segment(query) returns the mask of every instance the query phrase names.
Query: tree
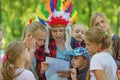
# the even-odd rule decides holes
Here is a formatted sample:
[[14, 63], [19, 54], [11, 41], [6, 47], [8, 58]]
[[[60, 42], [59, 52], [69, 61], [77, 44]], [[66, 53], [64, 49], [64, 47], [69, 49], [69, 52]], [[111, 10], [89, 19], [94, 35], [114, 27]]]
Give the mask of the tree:
[[[31, 18], [34, 20], [32, 21], [37, 20], [36, 9], [36, 7], [40, 5], [43, 0], [0, 0], [0, 23], [2, 22], [4, 34], [5, 34], [5, 43], [4, 47], [10, 42], [16, 40], [21, 40], [22, 33], [24, 28], [28, 23], [30, 18]], [[111, 27], [114, 33], [120, 34], [120, 28], [119, 30], [120, 24], [120, 0], [72, 0], [74, 6], [78, 12], [78, 16], [77, 17], [76, 22], [80, 22], [84, 24], [85, 24], [86, 27], [89, 28], [89, 20], [92, 14], [94, 14], [96, 12], [102, 12], [106, 15], [109, 20]]]

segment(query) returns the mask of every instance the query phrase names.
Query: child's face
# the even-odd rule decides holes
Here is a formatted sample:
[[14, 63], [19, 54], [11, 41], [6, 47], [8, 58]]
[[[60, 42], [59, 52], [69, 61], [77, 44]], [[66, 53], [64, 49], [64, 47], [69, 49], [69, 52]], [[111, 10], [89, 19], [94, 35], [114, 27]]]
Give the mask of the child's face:
[[56, 28], [52, 28], [51, 31], [52, 36], [56, 42], [60, 42], [64, 40], [65, 40], [65, 28], [63, 27], [54, 27]]
[[2, 31], [0, 31], [0, 49], [2, 49], [3, 42], [2, 41], [3, 38]]
[[93, 56], [96, 52], [97, 48], [96, 50], [97, 46], [93, 43], [92, 43], [89, 41], [85, 39], [86, 46], [86, 50], [87, 49], [90, 56]]
[[34, 37], [36, 40], [36, 48], [40, 47], [40, 46], [44, 45], [44, 42], [46, 38], [47, 33], [44, 31], [39, 30], [34, 33]]
[[109, 27], [107, 21], [106, 23], [105, 19], [99, 16], [97, 18], [96, 16], [95, 22], [95, 26], [99, 26], [106, 31], [108, 31]]
[[82, 56], [73, 56], [71, 62], [72, 67], [75, 68], [80, 69], [86, 66], [83, 65], [87, 64], [87, 63], [84, 57]]
[[82, 42], [84, 38], [85, 30], [84, 26], [82, 25], [78, 25], [74, 27], [72, 33], [72, 35], [77, 41]]

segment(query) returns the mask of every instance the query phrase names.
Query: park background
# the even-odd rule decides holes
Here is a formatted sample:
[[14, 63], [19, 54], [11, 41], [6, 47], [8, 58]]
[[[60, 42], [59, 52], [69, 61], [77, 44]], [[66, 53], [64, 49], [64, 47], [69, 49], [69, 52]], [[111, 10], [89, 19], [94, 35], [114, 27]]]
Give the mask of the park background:
[[[9, 42], [17, 40], [21, 40], [22, 35], [24, 27], [29, 23], [29, 19], [33, 18], [33, 21], [37, 21], [36, 8], [40, 6], [43, 1], [44, 0], [0, 0], [0, 25], [2, 25], [4, 37], [4, 41], [3, 50]], [[73, 4], [73, 5], [78, 12], [78, 15], [76, 21], [77, 22], [84, 23], [88, 30], [89, 26], [89, 22], [91, 15], [95, 13], [96, 12], [100, 12], [104, 13], [107, 17], [110, 23], [111, 28], [113, 33], [116, 34], [120, 35], [120, 0], [72, 0]]]

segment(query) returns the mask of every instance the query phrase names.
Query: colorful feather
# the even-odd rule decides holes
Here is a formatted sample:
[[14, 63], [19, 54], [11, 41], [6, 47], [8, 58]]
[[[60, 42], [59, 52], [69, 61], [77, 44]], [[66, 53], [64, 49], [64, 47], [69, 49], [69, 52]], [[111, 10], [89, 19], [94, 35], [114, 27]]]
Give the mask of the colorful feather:
[[63, 4], [64, 0], [61, 0], [60, 9], [61, 10], [63, 10]]
[[58, 0], [57, 2], [56, 11], [60, 11], [61, 0]]
[[53, 11], [54, 13], [54, 0], [51, 0], [50, 5], [52, 13]]
[[68, 8], [65, 12], [71, 13], [72, 12], [72, 8], [73, 6], [71, 2]]
[[70, 9], [69, 13], [73, 12], [72, 11], [72, 7], [73, 9], [72, 1], [70, 4]]
[[[67, 25], [69, 21], [70, 23], [74, 22], [75, 19], [77, 15], [77, 11], [75, 11], [75, 9], [73, 7], [71, 0], [44, 0], [44, 3], [41, 3], [41, 4], [40, 8], [36, 9], [36, 11], [39, 17], [38, 18], [41, 23], [45, 25], [46, 25], [47, 22], [49, 25], [60, 24], [66, 24]], [[54, 11], [55, 10], [57, 11]]]
[[75, 10], [75, 9], [73, 6], [72, 11], [70, 15], [71, 18], [73, 14], [74, 14]]
[[69, 7], [65, 12], [69, 13], [70, 9], [70, 5]]
[[54, 10], [56, 10], [57, 2], [59, 0], [54, 0]]
[[63, 10], [65, 11], [69, 8], [70, 2], [70, 0], [65, 0], [64, 2], [64, 6]]
[[41, 6], [41, 10], [47, 19], [49, 16], [49, 15], [47, 11], [46, 10], [44, 3], [42, 3]]
[[47, 12], [48, 10], [49, 15], [51, 15], [52, 14], [50, 6], [50, 0], [44, 0], [45, 5]]
[[38, 16], [38, 20], [44, 25], [46, 25], [45, 21], [43, 20], [39, 17]]
[[39, 17], [44, 20], [47, 21], [47, 19], [43, 13], [42, 13], [40, 8], [36, 8], [36, 12]]
[[70, 23], [73, 23], [75, 20], [78, 13], [76, 10], [75, 11], [70, 20]]

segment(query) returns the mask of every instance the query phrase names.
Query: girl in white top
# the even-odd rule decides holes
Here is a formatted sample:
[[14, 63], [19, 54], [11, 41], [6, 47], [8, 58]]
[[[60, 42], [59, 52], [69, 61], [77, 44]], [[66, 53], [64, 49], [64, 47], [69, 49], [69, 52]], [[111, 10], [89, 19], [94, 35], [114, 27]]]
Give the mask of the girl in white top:
[[33, 44], [30, 45], [34, 47], [28, 50], [25, 45], [22, 41], [18, 41], [12, 42], [9, 44], [5, 50], [5, 58], [3, 62], [3, 65], [1, 71], [2, 75], [2, 79], [0, 79], [1, 80], [35, 80], [35, 78], [32, 72], [26, 69], [25, 70], [25, 65], [27, 61], [31, 61], [31, 58], [30, 53], [34, 52], [35, 42], [34, 38], [33, 40]]
[[94, 27], [90, 29], [86, 32], [85, 38], [86, 48], [88, 49], [89, 53], [90, 57], [91, 55], [90, 68], [90, 76], [91, 76], [90, 80], [116, 80], [116, 75], [117, 67], [115, 62], [110, 53], [111, 53], [111, 37], [108, 32], [106, 32], [101, 28], [97, 26], [95, 27]]

